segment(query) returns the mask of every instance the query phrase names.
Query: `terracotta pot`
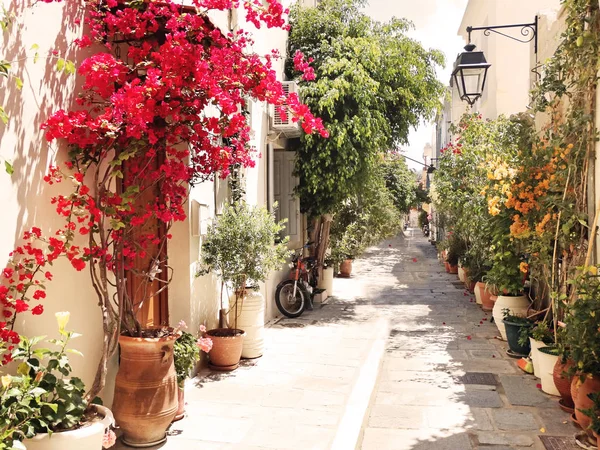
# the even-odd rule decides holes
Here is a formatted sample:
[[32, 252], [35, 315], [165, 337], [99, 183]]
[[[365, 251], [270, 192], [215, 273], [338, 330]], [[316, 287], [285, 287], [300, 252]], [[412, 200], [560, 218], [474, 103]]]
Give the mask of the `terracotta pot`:
[[352, 268], [352, 260], [350, 259], [345, 259], [340, 265], [340, 276], [345, 278], [349, 278], [351, 276]]
[[173, 359], [173, 345], [178, 336], [173, 335], [160, 338], [143, 338], [123, 336], [119, 337], [120, 351], [120, 364], [115, 383], [114, 397], [112, 409], [117, 423], [123, 432], [122, 441], [131, 446], [147, 446], [156, 445], [166, 440], [166, 431], [178, 409], [177, 395], [178, 391], [176, 374]]
[[482, 282], [480, 286], [480, 292], [481, 304], [483, 311], [492, 311], [494, 306], [495, 300], [491, 300], [493, 295], [491, 290]]
[[449, 267], [449, 271], [447, 271], [451, 274], [458, 274], [458, 265], [453, 265], [449, 263], [448, 262]]
[[569, 370], [574, 365], [573, 361], [568, 360], [564, 363], [562, 362], [562, 358], [558, 358], [554, 367], [553, 374], [554, 383], [562, 398], [562, 405], [568, 408], [573, 408], [574, 404], [571, 394], [571, 385], [573, 377], [562, 373]]
[[178, 406], [176, 414], [173, 420], [173, 422], [178, 421], [184, 418], [185, 416], [185, 392], [184, 387], [180, 386], [178, 386]]
[[450, 273], [450, 264], [446, 261], [444, 261], [445, 269], [447, 273]]
[[499, 295], [493, 309], [493, 313], [494, 321], [500, 333], [502, 340], [506, 341], [507, 339], [505, 327], [503, 320], [504, 316], [503, 309], [509, 309], [511, 314], [516, 315], [521, 315], [525, 316], [530, 303], [526, 296], [511, 296]]
[[242, 352], [245, 334], [244, 330], [224, 328], [208, 330], [207, 335], [211, 337], [213, 344], [211, 351], [209, 352], [210, 362], [210, 367], [216, 370], [229, 371], [236, 369], [238, 367]]
[[[591, 430], [588, 428], [591, 424], [591, 418], [580, 411], [593, 407], [593, 401], [588, 398], [588, 394], [600, 392], [600, 376], [587, 375], [579, 386], [579, 388], [576, 387], [575, 392], [577, 396], [573, 398], [576, 419], [580, 426], [591, 436]], [[579, 376], [575, 376], [573, 380], [579, 380]]]
[[476, 282], [468, 280], [467, 287], [468, 291], [473, 294], [475, 293], [475, 290]]
[[102, 449], [102, 443], [105, 430], [114, 424], [114, 420], [113, 415], [108, 408], [98, 405], [92, 405], [98, 414], [98, 418], [85, 426], [69, 431], [55, 432], [50, 435], [46, 433], [40, 433], [29, 439], [25, 439], [23, 443], [28, 450], [63, 450]]

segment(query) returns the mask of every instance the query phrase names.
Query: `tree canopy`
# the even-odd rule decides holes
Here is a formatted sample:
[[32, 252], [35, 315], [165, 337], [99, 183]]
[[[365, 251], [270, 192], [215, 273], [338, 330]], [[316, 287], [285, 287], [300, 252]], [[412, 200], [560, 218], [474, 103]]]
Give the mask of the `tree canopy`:
[[[361, 11], [364, 0], [322, 0], [316, 8], [293, 7], [290, 16], [289, 52], [293, 55], [299, 50], [313, 60], [316, 82], [299, 81], [303, 100], [323, 121], [330, 134], [328, 139], [312, 135], [303, 136], [297, 153], [296, 172], [301, 181], [297, 191], [300, 197], [303, 211], [312, 216], [330, 212], [366, 182], [381, 153], [407, 142], [409, 131], [434, 113], [444, 92], [443, 85], [436, 79], [436, 67], [444, 63], [440, 51], [426, 49], [418, 42], [405, 35], [412, 26], [407, 20], [393, 18], [388, 22], [382, 23], [372, 20]], [[293, 78], [298, 75], [290, 64], [287, 75]]]

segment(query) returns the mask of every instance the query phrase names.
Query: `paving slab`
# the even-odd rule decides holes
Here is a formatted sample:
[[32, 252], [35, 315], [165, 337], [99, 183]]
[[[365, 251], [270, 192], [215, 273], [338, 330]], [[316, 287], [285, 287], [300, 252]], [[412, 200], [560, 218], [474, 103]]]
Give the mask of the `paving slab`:
[[549, 396], [545, 394], [535, 386], [540, 382], [530, 375], [500, 375], [499, 378], [509, 402], [513, 405], [518, 406], [531, 406], [548, 405], [551, 401]]
[[523, 431], [537, 431], [540, 427], [533, 414], [525, 411], [521, 411], [514, 409], [510, 409], [499, 409], [492, 412], [493, 419], [498, 429], [510, 431], [512, 430]]

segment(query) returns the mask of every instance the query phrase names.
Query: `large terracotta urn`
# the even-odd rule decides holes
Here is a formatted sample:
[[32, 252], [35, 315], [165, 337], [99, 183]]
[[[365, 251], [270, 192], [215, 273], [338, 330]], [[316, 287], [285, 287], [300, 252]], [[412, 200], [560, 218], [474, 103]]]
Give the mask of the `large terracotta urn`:
[[168, 336], [157, 338], [148, 338], [123, 336], [119, 337], [120, 353], [120, 364], [115, 383], [114, 397], [112, 409], [116, 422], [123, 432], [122, 439], [126, 445], [134, 447], [147, 447], [160, 444], [166, 440], [166, 431], [176, 414], [178, 407], [178, 389], [173, 357], [173, 344], [179, 335], [173, 334]]
[[571, 386], [573, 375], [569, 376], [567, 372], [571, 369], [574, 363], [571, 359], [563, 362], [563, 358], [558, 358], [554, 367], [553, 374], [554, 383], [561, 396], [561, 402], [560, 404], [563, 409], [573, 409], [574, 404], [571, 394]]
[[449, 269], [448, 273], [453, 274], [458, 274], [458, 265], [453, 265], [449, 263]]
[[530, 303], [526, 296], [513, 296], [499, 295], [493, 307], [493, 313], [494, 321], [500, 333], [502, 340], [506, 341], [507, 339], [505, 326], [503, 321], [505, 309], [509, 309], [511, 314], [525, 316], [527, 312]]
[[[588, 394], [600, 392], [600, 377], [595, 375], [588, 375], [582, 376], [574, 376], [572, 382], [572, 388], [575, 416], [578, 424], [592, 436], [591, 431], [588, 427], [591, 425], [591, 418], [584, 414], [581, 410], [589, 409], [593, 407], [593, 401], [588, 396]], [[573, 383], [575, 383], [575, 387], [573, 387]]]

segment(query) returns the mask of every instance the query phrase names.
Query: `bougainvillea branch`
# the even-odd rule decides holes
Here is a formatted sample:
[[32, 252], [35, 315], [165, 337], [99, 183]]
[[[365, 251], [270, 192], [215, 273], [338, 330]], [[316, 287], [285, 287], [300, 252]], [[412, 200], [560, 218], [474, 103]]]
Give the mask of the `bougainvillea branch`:
[[[43, 125], [47, 141], [64, 141], [69, 147], [69, 160], [61, 167], [52, 167], [46, 181], [52, 183], [69, 178], [75, 187], [72, 194], [56, 196], [53, 200], [57, 213], [67, 219], [67, 226], [63, 232], [67, 239], [61, 250], [77, 271], [89, 267], [93, 286], [98, 296], [103, 319], [104, 336], [102, 356], [90, 398], [103, 388], [108, 360], [117, 348], [118, 338], [122, 331], [133, 336], [143, 336], [143, 326], [138, 319], [138, 313], [144, 304], [167, 287], [172, 274], [166, 255], [166, 245], [171, 225], [186, 218], [186, 203], [191, 186], [218, 176], [227, 177], [233, 167], [253, 167], [255, 150], [249, 145], [250, 131], [244, 112], [249, 98], [286, 109], [307, 133], [328, 134], [322, 124], [295, 95], [286, 96], [273, 68], [273, 54], [259, 55], [252, 51], [251, 35], [243, 31], [226, 34], [212, 24], [207, 15], [209, 11], [243, 7], [249, 22], [259, 26], [286, 28], [286, 11], [277, 0], [260, 1], [194, 0], [194, 7], [182, 6], [173, 1], [86, 0], [89, 34], [77, 40], [76, 45], [100, 50], [79, 64], [78, 72], [84, 82], [77, 109], [56, 111]], [[302, 55], [296, 55], [297, 64], [309, 79], [315, 75]], [[73, 245], [74, 236], [87, 238], [87, 245]]]

